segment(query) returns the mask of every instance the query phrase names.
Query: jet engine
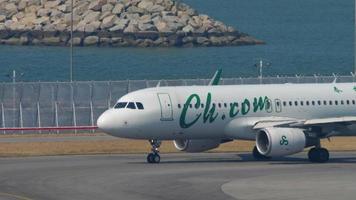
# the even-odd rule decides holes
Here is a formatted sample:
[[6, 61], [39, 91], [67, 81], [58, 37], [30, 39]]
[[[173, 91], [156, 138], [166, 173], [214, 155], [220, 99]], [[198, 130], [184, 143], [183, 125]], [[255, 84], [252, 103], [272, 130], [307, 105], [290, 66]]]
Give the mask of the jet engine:
[[180, 151], [191, 152], [189, 153], [201, 152], [216, 148], [220, 145], [221, 141], [220, 139], [206, 139], [198, 140], [200, 139], [195, 140], [179, 139], [173, 141], [175, 147]]
[[294, 154], [303, 151], [304, 148], [314, 145], [316, 141], [308, 138], [302, 129], [294, 128], [276, 128], [270, 127], [272, 128], [266, 128], [259, 131], [256, 136], [256, 146], [258, 150], [262, 155], [267, 156], [284, 156]]

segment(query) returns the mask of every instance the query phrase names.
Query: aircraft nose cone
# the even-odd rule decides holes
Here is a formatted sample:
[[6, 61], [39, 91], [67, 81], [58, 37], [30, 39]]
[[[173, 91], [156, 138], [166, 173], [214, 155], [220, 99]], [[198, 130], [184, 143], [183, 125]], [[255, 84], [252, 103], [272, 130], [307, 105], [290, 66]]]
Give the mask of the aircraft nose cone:
[[109, 132], [112, 127], [112, 124], [110, 123], [110, 119], [107, 113], [107, 111], [102, 114], [101, 114], [97, 120], [97, 125], [100, 131], [101, 130], [105, 132]]

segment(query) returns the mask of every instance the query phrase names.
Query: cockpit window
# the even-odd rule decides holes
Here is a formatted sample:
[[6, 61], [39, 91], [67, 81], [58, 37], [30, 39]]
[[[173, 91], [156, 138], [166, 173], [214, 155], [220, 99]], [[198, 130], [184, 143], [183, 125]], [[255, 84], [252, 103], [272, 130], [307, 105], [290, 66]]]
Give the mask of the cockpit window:
[[136, 107], [134, 103], [133, 102], [129, 102], [126, 108], [132, 109], [136, 109]]
[[142, 103], [138, 102], [136, 102], [137, 108], [141, 110], [145, 109], [144, 108]]
[[116, 109], [125, 108], [127, 104], [127, 102], [119, 102], [113, 107]]

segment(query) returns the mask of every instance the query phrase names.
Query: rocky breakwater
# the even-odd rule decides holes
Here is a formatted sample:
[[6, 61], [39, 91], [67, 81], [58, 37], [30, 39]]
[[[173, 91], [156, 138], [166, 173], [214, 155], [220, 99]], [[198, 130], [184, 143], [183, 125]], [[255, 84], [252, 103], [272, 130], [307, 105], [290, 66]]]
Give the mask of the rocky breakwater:
[[[232, 26], [227, 26], [221, 22], [213, 19], [206, 15], [199, 14], [187, 5], [178, 1], [168, 0], [74, 0], [73, 19], [73, 45], [80, 46], [137, 46], [141, 47], [156, 46], [214, 46], [237, 45], [248, 45], [261, 44], [262, 42], [236, 30]], [[50, 45], [63, 46], [70, 45], [71, 41], [70, 37], [71, 23], [71, 1], [59, 0], [0, 0], [0, 44], [23, 45]]]

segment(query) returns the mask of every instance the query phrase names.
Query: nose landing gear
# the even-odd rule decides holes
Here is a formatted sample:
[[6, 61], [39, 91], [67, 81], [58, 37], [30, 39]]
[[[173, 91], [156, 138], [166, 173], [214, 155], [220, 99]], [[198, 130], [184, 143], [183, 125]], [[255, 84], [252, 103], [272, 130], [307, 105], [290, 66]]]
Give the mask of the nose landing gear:
[[160, 159], [159, 150], [158, 150], [161, 144], [161, 141], [156, 140], [152, 139], [154, 140], [149, 140], [151, 146], [152, 146], [151, 150], [152, 152], [148, 154], [147, 158], [147, 162], [150, 163], [159, 163], [160, 161]]

